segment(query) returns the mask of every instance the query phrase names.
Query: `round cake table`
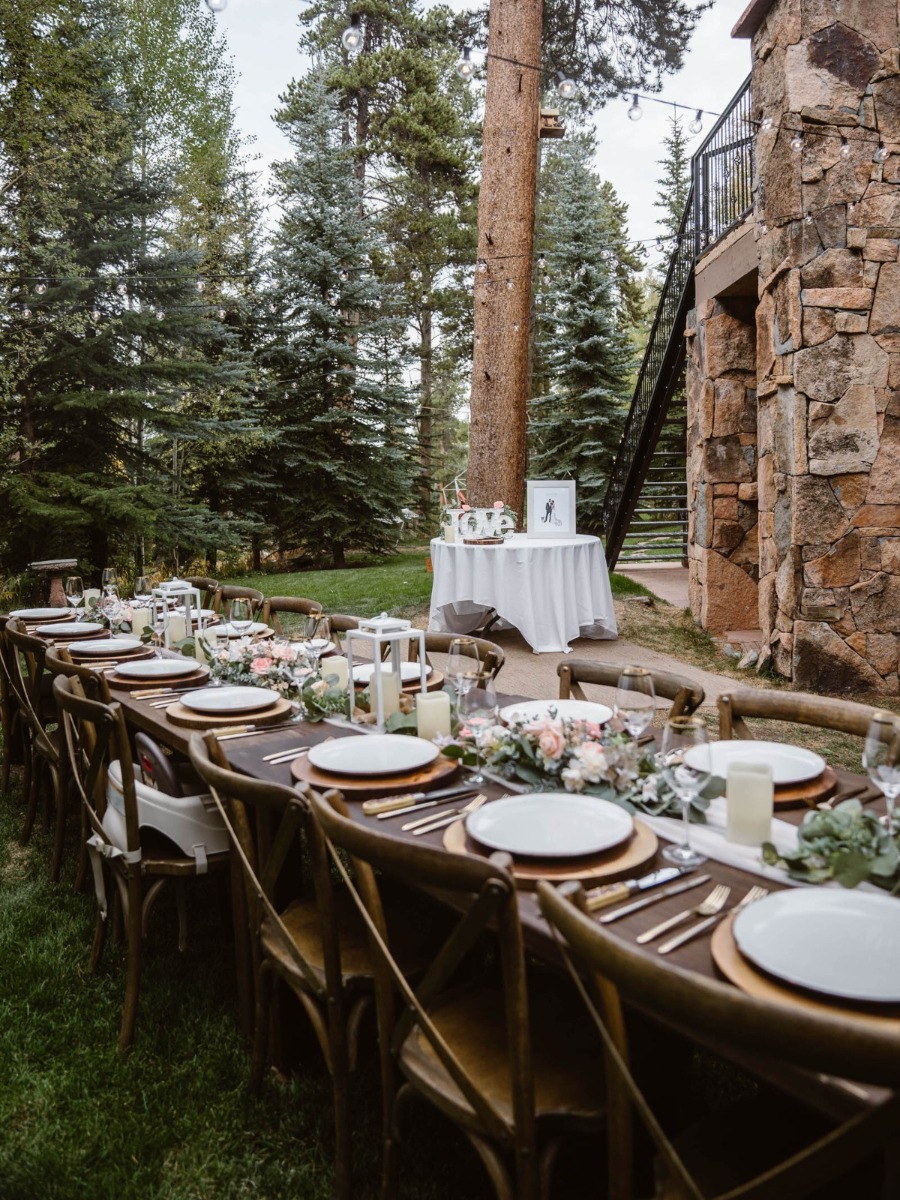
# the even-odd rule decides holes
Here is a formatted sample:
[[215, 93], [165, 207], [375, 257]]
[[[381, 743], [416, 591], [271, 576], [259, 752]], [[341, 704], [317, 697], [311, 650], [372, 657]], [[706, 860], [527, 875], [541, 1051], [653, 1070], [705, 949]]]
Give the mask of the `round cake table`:
[[599, 537], [584, 535], [554, 539], [529, 538], [524, 534], [513, 534], [501, 545], [479, 546], [433, 538], [431, 550], [434, 577], [428, 630], [466, 634], [480, 627], [488, 613], [494, 610], [505, 626], [517, 628], [536, 653], [570, 651], [569, 642], [580, 636], [598, 639], [615, 639], [617, 627], [606, 565]]

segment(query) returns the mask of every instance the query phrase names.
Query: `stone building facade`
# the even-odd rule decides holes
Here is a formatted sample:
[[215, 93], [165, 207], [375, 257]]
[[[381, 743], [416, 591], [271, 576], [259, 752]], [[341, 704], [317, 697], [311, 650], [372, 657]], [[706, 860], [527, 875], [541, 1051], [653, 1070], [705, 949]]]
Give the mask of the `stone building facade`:
[[752, 39], [752, 96], [757, 129], [755, 155], [756, 302], [710, 297], [699, 303], [689, 329], [689, 486], [693, 504], [691, 586], [693, 615], [710, 629], [758, 626], [776, 669], [801, 687], [898, 693], [898, 636], [900, 629], [900, 59], [897, 0], [753, 0], [734, 33]]

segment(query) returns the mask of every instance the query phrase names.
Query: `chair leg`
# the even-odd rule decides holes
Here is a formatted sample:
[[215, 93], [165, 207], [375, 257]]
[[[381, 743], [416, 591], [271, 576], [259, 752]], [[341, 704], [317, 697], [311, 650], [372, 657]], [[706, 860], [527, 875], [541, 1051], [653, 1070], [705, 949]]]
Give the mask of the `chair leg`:
[[350, 1121], [350, 1095], [349, 1072], [344, 1064], [337, 1064], [332, 1078], [334, 1105], [335, 1135], [335, 1192], [336, 1200], [350, 1200], [352, 1193], [352, 1141]]
[[272, 976], [267, 964], [263, 962], [260, 966], [256, 980], [256, 995], [253, 1046], [249, 1082], [251, 1094], [257, 1095], [261, 1092], [262, 1080], [268, 1051], [269, 1011], [272, 995]]
[[87, 847], [89, 828], [87, 817], [84, 806], [80, 804], [79, 809], [80, 832], [79, 839], [79, 855], [73, 887], [76, 893], [86, 891], [89, 867], [89, 853]]
[[142, 920], [141, 881], [137, 875], [131, 875], [127, 881], [128, 897], [126, 917], [127, 951], [126, 978], [125, 996], [118, 1045], [119, 1054], [124, 1054], [131, 1048], [134, 1038], [140, 987], [142, 940]]
[[21, 844], [26, 845], [30, 840], [36, 816], [38, 800], [34, 766], [29, 747], [26, 744], [25, 753], [25, 760], [23, 770], [23, 793], [25, 797], [26, 805], [25, 818], [21, 838]]
[[[536, 1186], [530, 1188], [528, 1192], [514, 1191], [511, 1179], [504, 1163], [491, 1143], [472, 1132], [467, 1130], [466, 1135], [478, 1154], [489, 1175], [497, 1200], [525, 1200], [532, 1197], [537, 1200]], [[519, 1179], [520, 1190], [523, 1183], [527, 1184], [530, 1181]]]
[[106, 938], [108, 919], [104, 919], [98, 907], [96, 918], [94, 934], [89, 965], [89, 973], [96, 973], [99, 968], [102, 959]]
[[186, 881], [178, 877], [175, 881], [175, 893], [178, 921], [178, 949], [180, 953], [185, 953], [187, 946], [188, 922], [188, 913], [186, 897]]
[[68, 801], [68, 786], [64, 769], [61, 764], [58, 768], [50, 765], [49, 769], [56, 806], [56, 824], [50, 870], [50, 881], [56, 884], [59, 880], [64, 850]]

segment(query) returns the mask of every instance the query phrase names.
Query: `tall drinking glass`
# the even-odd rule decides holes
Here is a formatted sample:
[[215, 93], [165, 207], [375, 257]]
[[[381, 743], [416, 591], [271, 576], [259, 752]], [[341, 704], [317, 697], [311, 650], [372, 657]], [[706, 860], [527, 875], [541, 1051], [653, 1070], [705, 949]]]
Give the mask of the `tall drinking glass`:
[[655, 711], [655, 691], [651, 672], [644, 667], [630, 666], [624, 669], [618, 679], [615, 698], [616, 713], [633, 739], [640, 737], [652, 722]]
[[118, 578], [116, 569], [112, 567], [103, 568], [101, 579], [101, 585], [102, 591], [107, 593], [112, 589], [117, 589], [118, 585]]
[[303, 627], [304, 638], [303, 645], [303, 650], [313, 670], [318, 670], [320, 658], [329, 645], [329, 633], [330, 625], [329, 618], [323, 615], [321, 611], [315, 610], [304, 618]]
[[152, 591], [152, 587], [151, 578], [146, 575], [140, 575], [136, 577], [133, 590], [134, 598], [144, 604], [149, 603]]
[[70, 576], [65, 579], [64, 590], [66, 600], [70, 607], [77, 612], [77, 610], [82, 603], [84, 598], [84, 587], [82, 577], [76, 576]]
[[237, 634], [244, 636], [251, 627], [253, 622], [253, 608], [251, 600], [247, 598], [236, 598], [231, 601], [229, 618], [230, 623]]
[[696, 717], [677, 717], [667, 721], [663, 734], [660, 761], [661, 775], [676, 795], [682, 806], [684, 822], [684, 842], [680, 845], [666, 845], [662, 851], [663, 858], [680, 866], [695, 867], [705, 861], [705, 856], [692, 849], [690, 842], [690, 805], [708, 781], [711, 773], [710, 755], [706, 728], [702, 720]]
[[862, 755], [862, 764], [872, 781], [885, 796], [887, 811], [887, 824], [889, 835], [894, 836], [894, 807], [896, 799], [900, 792], [900, 722], [891, 712], [876, 710], [869, 725]]
[[468, 637], [458, 637], [451, 641], [448, 653], [448, 674], [456, 687], [459, 700], [470, 690], [481, 673], [481, 665], [477, 645], [473, 639]]
[[488, 673], [482, 673], [473, 677], [470, 685], [466, 691], [459, 693], [459, 719], [472, 736], [476, 749], [476, 769], [469, 782], [477, 784], [485, 782], [482, 766], [482, 754], [491, 730], [498, 720], [498, 702], [493, 677]]

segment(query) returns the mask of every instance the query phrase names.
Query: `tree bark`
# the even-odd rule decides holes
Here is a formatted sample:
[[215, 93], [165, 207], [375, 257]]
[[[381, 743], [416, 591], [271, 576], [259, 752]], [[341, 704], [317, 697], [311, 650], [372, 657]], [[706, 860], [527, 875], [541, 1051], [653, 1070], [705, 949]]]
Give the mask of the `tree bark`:
[[478, 267], [475, 272], [474, 343], [468, 474], [468, 501], [483, 506], [502, 498], [522, 517], [525, 481], [532, 267], [539, 119], [540, 71], [501, 60], [510, 59], [536, 66], [540, 63], [542, 0], [491, 0], [488, 48], [488, 60], [478, 221]]
[[431, 311], [427, 308], [422, 314], [419, 352], [420, 368], [420, 403], [418, 425], [418, 453], [420, 473], [419, 489], [423, 515], [428, 519], [432, 500], [432, 487], [434, 483], [433, 458], [433, 326]]

